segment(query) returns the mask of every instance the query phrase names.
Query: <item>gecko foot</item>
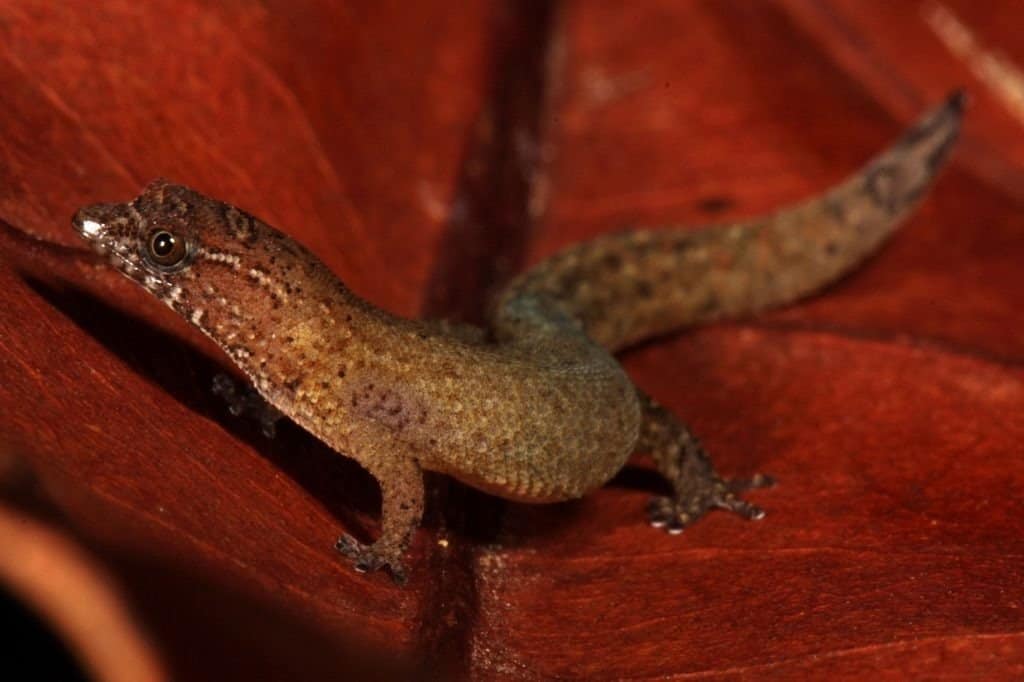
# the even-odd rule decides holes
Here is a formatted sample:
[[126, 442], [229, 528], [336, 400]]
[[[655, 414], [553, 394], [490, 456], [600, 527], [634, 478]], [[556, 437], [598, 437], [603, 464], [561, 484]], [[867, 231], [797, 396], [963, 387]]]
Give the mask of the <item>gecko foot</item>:
[[342, 554], [353, 561], [353, 567], [357, 572], [366, 573], [386, 568], [395, 583], [401, 585], [405, 584], [407, 577], [399, 556], [392, 556], [378, 550], [375, 544], [367, 545], [359, 542], [348, 534], [344, 534], [337, 541], [334, 548]]
[[214, 394], [220, 396], [227, 404], [229, 412], [234, 416], [246, 416], [256, 418], [260, 421], [262, 433], [268, 438], [274, 438], [276, 434], [276, 424], [283, 416], [281, 412], [267, 402], [253, 388], [238, 389], [235, 382], [228, 376], [224, 374], [218, 374], [214, 377], [212, 389]]
[[737, 494], [750, 489], [774, 486], [774, 480], [767, 476], [759, 474], [750, 479], [740, 480], [725, 480], [712, 473], [710, 476], [692, 482], [686, 486], [674, 497], [660, 496], [652, 498], [647, 507], [648, 520], [652, 526], [665, 529], [669, 534], [678, 534], [712, 509], [723, 509], [735, 513], [748, 520], [759, 520], [765, 516], [764, 510], [740, 498]]
[[648, 396], [641, 392], [640, 396], [644, 411], [644, 421], [640, 447], [649, 451], [659, 471], [673, 488], [673, 496], [654, 497], [647, 506], [648, 519], [652, 526], [662, 528], [671, 534], [677, 534], [713, 509], [725, 509], [749, 520], [759, 520], [765, 516], [764, 510], [742, 499], [739, 494], [747, 490], [772, 486], [774, 482], [770, 477], [760, 474], [748, 479], [727, 480], [722, 477], [714, 470], [709, 456], [699, 441], [681, 421]]

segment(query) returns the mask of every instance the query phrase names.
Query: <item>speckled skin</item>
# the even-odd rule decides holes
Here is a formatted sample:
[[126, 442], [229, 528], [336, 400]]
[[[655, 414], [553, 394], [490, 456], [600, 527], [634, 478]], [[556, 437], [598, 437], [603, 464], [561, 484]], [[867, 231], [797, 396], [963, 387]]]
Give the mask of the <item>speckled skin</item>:
[[641, 339], [708, 320], [741, 315], [792, 301], [838, 278], [868, 256], [910, 211], [939, 169], [958, 131], [963, 97], [956, 95], [855, 176], [821, 197], [765, 218], [702, 230], [637, 231], [608, 235], [557, 254], [512, 282], [496, 300], [487, 330], [397, 318], [355, 296], [308, 250], [246, 212], [159, 179], [129, 204], [100, 204], [81, 209], [72, 221], [78, 232], [117, 267], [217, 342], [271, 405], [338, 451], [357, 460], [381, 483], [383, 501], [381, 537], [367, 547], [344, 535], [337, 546], [361, 571], [388, 567], [397, 580], [403, 579], [402, 557], [423, 512], [423, 469], [442, 472], [501, 497], [532, 503], [577, 498], [607, 482], [635, 451], [650, 452], [675, 494], [651, 501], [650, 522], [676, 533], [714, 506], [759, 519], [764, 512], [737, 497], [739, 491], [769, 482], [762, 476], [740, 484], [719, 478], [699, 443], [679, 420], [637, 390], [610, 353]]

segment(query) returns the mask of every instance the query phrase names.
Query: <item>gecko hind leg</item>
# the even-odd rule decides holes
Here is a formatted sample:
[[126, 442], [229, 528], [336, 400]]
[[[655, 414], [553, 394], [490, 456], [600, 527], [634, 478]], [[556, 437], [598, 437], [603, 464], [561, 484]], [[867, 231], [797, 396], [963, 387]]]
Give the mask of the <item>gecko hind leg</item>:
[[762, 509], [742, 499], [739, 494], [747, 490], [771, 486], [775, 483], [770, 477], [759, 474], [747, 480], [726, 480], [715, 472], [708, 455], [698, 440], [680, 420], [648, 396], [641, 394], [644, 418], [639, 448], [650, 453], [659, 471], [673, 487], [673, 495], [653, 497], [646, 508], [651, 526], [663, 528], [671, 534], [678, 534], [713, 508], [725, 509], [750, 520], [759, 520], [766, 514]]
[[212, 390], [214, 394], [222, 398], [227, 405], [230, 413], [236, 417], [245, 415], [259, 420], [262, 432], [266, 438], [274, 438], [276, 434], [276, 423], [285, 416], [276, 408], [263, 399], [256, 390], [250, 387], [238, 388], [235, 381], [225, 374], [218, 374], [214, 377]]
[[422, 471], [415, 459], [405, 457], [389, 458], [381, 462], [360, 462], [379, 483], [382, 497], [381, 524], [382, 530], [378, 539], [371, 544], [363, 544], [347, 534], [342, 535], [334, 546], [340, 553], [352, 560], [355, 571], [368, 572], [387, 568], [396, 584], [406, 583], [406, 575], [402, 559], [422, 518], [424, 503], [424, 484]]

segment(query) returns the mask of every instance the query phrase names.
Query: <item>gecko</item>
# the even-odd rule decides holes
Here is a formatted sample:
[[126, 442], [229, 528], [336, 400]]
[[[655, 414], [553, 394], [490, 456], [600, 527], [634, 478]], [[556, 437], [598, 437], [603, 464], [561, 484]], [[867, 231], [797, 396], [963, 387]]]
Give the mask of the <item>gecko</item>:
[[110, 263], [216, 342], [276, 414], [286, 416], [339, 453], [354, 459], [373, 476], [381, 488], [381, 522], [377, 540], [367, 544], [343, 534], [335, 546], [359, 571], [388, 570], [397, 583], [406, 580], [405, 557], [424, 507], [424, 471], [440, 472], [493, 495], [520, 502], [541, 503], [576, 499], [604, 485], [635, 453], [650, 456], [672, 493], [652, 498], [646, 509], [650, 524], [677, 534], [712, 509], [724, 509], [747, 519], [762, 519], [764, 510], [743, 498], [743, 492], [772, 484], [767, 475], [732, 481], [718, 474], [700, 441], [683, 421], [633, 384], [614, 354], [642, 340], [709, 321], [741, 317], [798, 300], [839, 279], [871, 255], [919, 203], [946, 160], [959, 131], [966, 97], [957, 91], [858, 171], [822, 194], [764, 216], [716, 226], [627, 230], [607, 234], [558, 252], [510, 281], [489, 306], [486, 327], [398, 317], [357, 296], [304, 246], [243, 210], [159, 178], [128, 203], [102, 203], [80, 208], [71, 221], [78, 234]]

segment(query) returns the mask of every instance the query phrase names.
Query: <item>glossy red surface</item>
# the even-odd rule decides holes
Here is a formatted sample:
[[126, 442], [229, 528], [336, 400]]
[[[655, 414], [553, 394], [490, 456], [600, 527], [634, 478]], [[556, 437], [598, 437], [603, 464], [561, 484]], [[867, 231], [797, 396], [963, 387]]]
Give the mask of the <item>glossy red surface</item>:
[[[631, 677], [898, 679], [967, 676], [1018, 680], [1023, 674], [1024, 303], [1024, 113], [1011, 94], [1024, 83], [1024, 50], [1016, 34], [1024, 13], [1015, 2], [881, 3], [849, 0], [756, 2], [533, 3], [349, 2], [109, 2], [95, 4], [15, 2], [0, 9], [0, 442], [29, 466], [58, 524], [110, 567], [130, 608], [176, 679], [216, 679], [241, 672], [284, 678], [418, 671], [454, 678]], [[478, 317], [488, 292], [510, 274], [570, 243], [625, 226], [719, 222], [766, 211], [821, 191], [880, 149], [920, 112], [960, 85], [973, 101], [955, 160], [921, 210], [876, 260], [813, 300], [755, 320], [719, 325], [648, 343], [625, 356], [636, 381], [698, 430], [724, 473], [770, 472], [781, 484], [751, 496], [770, 513], [756, 525], [717, 513], [677, 538], [646, 527], [642, 508], [655, 480], [633, 470], [582, 501], [545, 507], [504, 503], [439, 480], [413, 551], [410, 585], [355, 574], [332, 550], [342, 531], [375, 532], [377, 495], [372, 479], [292, 426], [266, 442], [255, 425], [233, 419], [208, 389], [228, 361], [173, 314], [89, 258], [67, 223], [79, 204], [130, 198], [149, 178], [165, 176], [246, 208], [307, 244], [360, 294], [398, 313]]]

